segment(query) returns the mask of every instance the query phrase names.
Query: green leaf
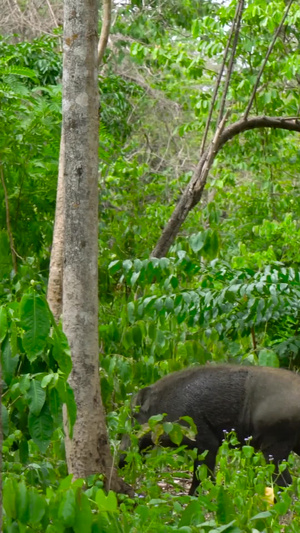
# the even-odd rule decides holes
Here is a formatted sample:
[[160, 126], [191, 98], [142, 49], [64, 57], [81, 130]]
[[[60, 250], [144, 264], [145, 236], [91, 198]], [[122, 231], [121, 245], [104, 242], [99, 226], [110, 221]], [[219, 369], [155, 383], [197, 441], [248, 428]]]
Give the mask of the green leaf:
[[0, 279], [2, 279], [5, 275], [9, 275], [13, 267], [10, 249], [8, 236], [6, 231], [2, 230], [1, 232], [0, 230]]
[[29, 516], [28, 521], [32, 524], [39, 524], [44, 516], [46, 509], [46, 502], [43, 496], [37, 492], [34, 488], [29, 488], [28, 495], [29, 493]]
[[276, 353], [273, 351], [269, 349], [263, 349], [259, 352], [258, 357], [258, 362], [260, 366], [266, 366], [279, 368], [280, 364], [279, 360]]
[[25, 331], [23, 335], [23, 346], [26, 352], [28, 359], [33, 362], [45, 346], [47, 341], [50, 329], [50, 323], [49, 310], [46, 302], [42, 297], [35, 293], [29, 293], [24, 295], [21, 301], [20, 310], [21, 325]]
[[206, 237], [204, 232], [200, 232], [196, 234], [195, 234], [190, 237], [189, 243], [192, 249], [195, 253], [199, 252], [204, 246]]
[[77, 406], [76, 404], [73, 390], [67, 382], [66, 385], [66, 401], [65, 401], [67, 408], [68, 419], [69, 425], [69, 434], [70, 438], [72, 438], [73, 432], [73, 428], [76, 421], [77, 411]]
[[0, 309], [0, 343], [3, 341], [6, 335], [7, 331], [8, 324], [7, 323], [7, 314], [6, 310], [4, 306], [1, 306]]
[[219, 524], [227, 524], [235, 517], [236, 513], [233, 505], [231, 496], [223, 486], [220, 486], [219, 489], [217, 499], [217, 516]]
[[22, 438], [20, 442], [19, 443], [19, 452], [20, 460], [23, 464], [27, 463], [29, 455], [29, 451], [28, 442], [26, 438]]
[[62, 500], [59, 506], [58, 515], [59, 519], [63, 522], [64, 525], [68, 527], [72, 527], [75, 522], [76, 508], [76, 504], [75, 493], [73, 489], [69, 489], [62, 495]]
[[119, 260], [114, 260], [116, 261], [112, 261], [108, 266], [108, 269], [111, 275], [113, 275], [117, 272], [122, 268], [122, 262]]
[[72, 366], [72, 361], [71, 357], [70, 350], [66, 336], [62, 330], [55, 326], [53, 336], [53, 357], [57, 362], [61, 371], [65, 373], [67, 378], [71, 372]]
[[3, 404], [1, 405], [2, 413], [2, 429], [4, 436], [7, 436], [9, 433], [9, 418], [8, 411], [5, 405]]
[[137, 324], [132, 327], [132, 339], [136, 346], [141, 346], [142, 344], [143, 337], [141, 328], [139, 324]]
[[38, 416], [39, 415], [41, 410], [44, 405], [46, 397], [46, 393], [44, 389], [42, 387], [40, 381], [33, 379], [32, 378], [30, 385], [29, 391], [27, 393], [29, 408], [30, 412], [36, 416]]
[[179, 446], [182, 441], [183, 437], [183, 433], [182, 429], [179, 424], [174, 424], [172, 429], [169, 433], [169, 436], [172, 442], [178, 446]]
[[51, 414], [55, 417], [59, 415], [61, 412], [62, 404], [60, 401], [59, 395], [57, 389], [54, 389], [54, 388], [50, 390], [49, 395], [49, 405]]
[[102, 489], [99, 489], [96, 494], [95, 500], [98, 507], [99, 511], [104, 512], [117, 512], [118, 510], [118, 506], [116, 494], [110, 490], [107, 496], [106, 495]]
[[29, 515], [29, 497], [27, 488], [24, 482], [22, 481], [18, 483], [18, 489], [16, 495], [16, 507], [17, 519], [24, 524], [27, 524]]
[[30, 387], [31, 383], [30, 374], [23, 374], [19, 379], [19, 387], [22, 394], [26, 394]]
[[35, 416], [33, 413], [29, 413], [28, 422], [28, 427], [30, 435], [35, 443], [43, 454], [45, 452], [50, 442], [51, 437], [53, 433], [53, 420], [47, 406], [44, 406], [39, 416]]
[[16, 479], [8, 478], [4, 481], [3, 488], [3, 506], [8, 517], [12, 519], [16, 519], [17, 515], [16, 506], [16, 496], [18, 488]]
[[182, 514], [178, 526], [180, 528], [184, 526], [190, 526], [195, 525], [196, 526], [205, 521], [205, 519], [198, 501], [193, 501], [187, 505]]
[[269, 511], [263, 511], [254, 516], [250, 518], [251, 521], [259, 519], [263, 519], [268, 518], [272, 516], [272, 513]]
[[[43, 388], [47, 388], [50, 383], [53, 382], [51, 387], [55, 386], [56, 383], [58, 378], [58, 374], [53, 372], [44, 376], [41, 382], [41, 387]], [[50, 386], [49, 388], [51, 388]]]
[[92, 513], [88, 498], [84, 492], [79, 489], [76, 495], [76, 501], [75, 522], [73, 526], [75, 533], [90, 533], [92, 524]]
[[2, 372], [3, 378], [5, 382], [9, 385], [14, 377], [16, 369], [18, 365], [19, 359], [19, 354], [13, 357], [10, 343], [8, 337], [6, 337], [3, 343], [1, 354]]

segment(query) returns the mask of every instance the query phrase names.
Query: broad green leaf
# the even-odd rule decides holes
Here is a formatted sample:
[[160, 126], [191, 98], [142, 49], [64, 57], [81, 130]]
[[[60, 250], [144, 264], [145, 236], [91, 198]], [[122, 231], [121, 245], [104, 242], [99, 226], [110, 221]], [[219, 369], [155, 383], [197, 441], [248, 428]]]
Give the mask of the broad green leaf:
[[60, 503], [58, 512], [58, 516], [65, 526], [69, 527], [73, 526], [75, 522], [76, 508], [76, 502], [75, 493], [73, 489], [69, 489], [63, 494], [61, 503]]
[[29, 498], [29, 517], [28, 521], [32, 524], [39, 524], [44, 516], [46, 509], [46, 502], [43, 496], [37, 492], [35, 488], [29, 488], [28, 492]]
[[38, 416], [45, 402], [46, 397], [46, 393], [45, 391], [41, 386], [41, 385], [40, 381], [33, 379], [32, 378], [30, 385], [30, 387], [27, 393], [29, 408], [30, 412], [36, 416]]
[[143, 337], [141, 328], [138, 323], [132, 327], [132, 338], [136, 346], [140, 346], [142, 345]]
[[251, 522], [252, 521], [260, 519], [264, 519], [272, 516], [272, 513], [269, 511], [263, 511], [250, 518]]
[[19, 379], [19, 387], [22, 394], [27, 394], [25, 393], [29, 390], [31, 383], [31, 378], [30, 374], [23, 374]]
[[66, 385], [66, 398], [65, 402], [67, 407], [68, 420], [69, 424], [69, 434], [70, 438], [72, 438], [73, 432], [73, 428], [76, 421], [77, 412], [77, 408], [76, 404], [73, 390], [67, 382]]
[[196, 526], [201, 523], [205, 521], [205, 518], [202, 511], [201, 506], [200, 506], [198, 501], [192, 501], [192, 502], [188, 504], [182, 513], [180, 520], [178, 524], [178, 528], [185, 526], [195, 525]]
[[156, 332], [156, 339], [155, 339], [158, 346], [163, 347], [164, 347], [166, 343], [166, 339], [164, 334], [162, 330], [158, 329]]
[[49, 395], [49, 403], [50, 411], [53, 416], [54, 417], [58, 416], [61, 412], [62, 402], [60, 401], [59, 394], [57, 390], [53, 388], [53, 389], [50, 390]]
[[99, 489], [96, 494], [95, 500], [98, 507], [99, 511], [104, 512], [117, 512], [118, 510], [118, 505], [117, 498], [115, 493], [111, 491], [110, 490], [107, 496], [104, 491], [101, 489]]
[[78, 490], [76, 494], [76, 505], [75, 518], [74, 529], [75, 533], [90, 533], [92, 524], [92, 519], [93, 517], [88, 497], [86, 495], [82, 490]]
[[169, 422], [164, 422], [163, 424], [163, 428], [165, 433], [169, 434], [170, 432], [173, 428], [173, 423]]
[[183, 437], [183, 433], [182, 429], [179, 424], [174, 424], [172, 429], [169, 433], [169, 436], [172, 442], [178, 446], [179, 446], [182, 441]]
[[16, 495], [16, 508], [17, 518], [21, 523], [26, 524], [28, 523], [29, 513], [29, 496], [27, 488], [24, 482], [22, 481], [18, 483], [18, 489]]
[[151, 439], [153, 443], [158, 444], [159, 444], [160, 437], [164, 434], [164, 429], [162, 424], [155, 424], [152, 430], [151, 435]]
[[13, 266], [12, 261], [10, 249], [8, 236], [6, 231], [2, 230], [1, 232], [0, 230], [0, 279], [2, 279], [5, 275], [9, 275], [9, 274], [12, 270]]
[[279, 368], [280, 364], [277, 354], [273, 351], [269, 349], [263, 349], [259, 352], [258, 357], [258, 361], [260, 366], [266, 366]]
[[45, 405], [39, 416], [35, 416], [33, 413], [29, 413], [28, 422], [28, 426], [29, 432], [33, 440], [37, 445], [42, 453], [44, 453], [49, 445], [50, 441], [53, 431], [53, 420], [51, 415]]
[[53, 357], [57, 362], [61, 371], [65, 373], [67, 378], [70, 373], [72, 368], [72, 363], [70, 351], [67, 339], [63, 331], [61, 331], [57, 326], [54, 328], [53, 339]]
[[0, 309], [0, 343], [3, 341], [6, 335], [7, 331], [7, 326], [8, 328], [7, 321], [7, 314], [6, 310], [4, 306], [1, 306]]
[[26, 438], [22, 438], [20, 442], [19, 443], [19, 452], [20, 460], [23, 464], [27, 463], [29, 455], [29, 451], [28, 442]]
[[60, 481], [59, 488], [61, 491], [64, 490], [65, 490], [71, 487], [73, 482], [73, 474], [70, 474], [68, 475]]
[[199, 252], [204, 246], [206, 238], [206, 236], [204, 232], [200, 232], [191, 236], [189, 242], [192, 249], [195, 253]]
[[46, 529], [45, 533], [65, 533], [65, 529], [63, 525], [57, 521], [56, 520], [55, 525], [49, 524]]
[[16, 498], [18, 487], [17, 481], [12, 478], [6, 478], [3, 485], [3, 506], [8, 517], [12, 519], [16, 519], [17, 515], [16, 504]]
[[1, 404], [2, 414], [2, 429], [4, 436], [7, 436], [9, 433], [9, 418], [8, 411], [5, 405], [3, 404]]
[[130, 323], [133, 323], [135, 319], [135, 307], [134, 302], [129, 302], [127, 306], [128, 319]]
[[54, 387], [58, 379], [58, 375], [59, 374], [51, 372], [53, 373], [48, 374], [45, 376], [43, 378], [41, 382], [41, 387], [43, 388], [47, 388], [50, 383], [53, 382], [52, 385]]
[[1, 353], [2, 373], [4, 381], [9, 385], [13, 378], [19, 361], [19, 354], [13, 357], [10, 343], [8, 337], [6, 337], [3, 343]]
[[23, 339], [23, 346], [26, 352], [28, 358], [31, 362], [35, 360], [39, 353], [42, 351], [46, 344], [50, 329], [50, 323], [49, 310], [46, 302], [42, 297], [35, 293], [26, 293], [21, 300], [20, 312], [21, 324], [24, 330]]
[[231, 520], [235, 518], [236, 514], [230, 494], [223, 486], [220, 486], [218, 491], [217, 500], [217, 516], [219, 524], [228, 524]]
[[119, 260], [115, 260], [110, 263], [108, 267], [110, 274], [113, 275], [117, 272], [122, 268], [122, 262]]

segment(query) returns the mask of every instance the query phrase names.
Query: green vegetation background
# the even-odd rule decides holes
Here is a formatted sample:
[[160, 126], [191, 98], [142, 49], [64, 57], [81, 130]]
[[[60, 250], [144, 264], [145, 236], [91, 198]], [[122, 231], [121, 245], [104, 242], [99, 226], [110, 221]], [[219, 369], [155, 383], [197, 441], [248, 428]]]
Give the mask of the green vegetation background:
[[[133, 3], [117, 8], [110, 44], [99, 77], [100, 102], [99, 257], [99, 317], [101, 384], [111, 441], [116, 459], [120, 434], [129, 430], [128, 413], [131, 393], [170, 372], [195, 363], [230, 362], [298, 368], [300, 359], [299, 312], [300, 305], [299, 250], [300, 239], [299, 142], [297, 135], [277, 130], [255, 130], [235, 138], [222, 149], [215, 162], [202, 200], [189, 216], [166, 259], [148, 258], [197, 162], [210, 100], [235, 8], [233, 1], [229, 6], [180, 0], [165, 3], [163, 10], [159, 2]], [[299, 492], [297, 478], [292, 489], [278, 496], [273, 508], [264, 499], [264, 485], [270, 483], [272, 466], [263, 465], [260, 456], [254, 455], [251, 442], [236, 452], [225, 443], [221, 451], [216, 485], [212, 484], [205, 471], [201, 472], [202, 488], [197, 499], [184, 495], [175, 479], [189, 478], [193, 455], [181, 449], [173, 451], [153, 450], [145, 464], [136, 452], [136, 436], [129, 457], [129, 467], [123, 473], [143, 497], [133, 501], [102, 492], [102, 478], [91, 477], [83, 494], [80, 480], [72, 485], [66, 469], [60, 406], [66, 402], [71, 422], [75, 416], [72, 392], [66, 382], [71, 365], [67, 344], [60, 327], [54, 325], [45, 298], [54, 217], [61, 122], [61, 70], [60, 35], [54, 38], [39, 38], [31, 42], [13, 42], [8, 38], [0, 38], [0, 168], [2, 180], [0, 190], [0, 334], [3, 381], [3, 450], [5, 531], [85, 532], [220, 531], [299, 531], [299, 503], [292, 495]], [[235, 68], [228, 97], [232, 122], [244, 112], [258, 72], [284, 10], [284, 2], [253, 0], [245, 6]], [[299, 108], [299, 5], [295, 3], [266, 67], [252, 114], [276, 116], [297, 116]], [[13, 272], [7, 225], [6, 189], [10, 221], [19, 270]]]

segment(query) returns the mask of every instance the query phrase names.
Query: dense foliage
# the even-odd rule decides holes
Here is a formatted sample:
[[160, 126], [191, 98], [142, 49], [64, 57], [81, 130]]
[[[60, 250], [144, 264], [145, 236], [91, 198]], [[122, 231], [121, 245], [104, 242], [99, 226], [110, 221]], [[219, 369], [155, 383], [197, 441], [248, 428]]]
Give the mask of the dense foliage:
[[[300, 308], [299, 229], [300, 201], [298, 175], [300, 153], [296, 134], [275, 130], [252, 130], [226, 144], [215, 160], [202, 200], [191, 212], [166, 259], [148, 258], [199, 158], [199, 150], [213, 90], [235, 10], [235, 1], [226, 6], [214, 2], [170, 1], [165, 3], [133, 1], [116, 7], [110, 43], [99, 78], [101, 131], [99, 145], [100, 167], [99, 198], [99, 290], [100, 378], [112, 447], [116, 460], [120, 435], [129, 429], [128, 413], [131, 394], [169, 372], [197, 363], [229, 361], [233, 362], [299, 368], [300, 357], [299, 314]], [[145, 462], [136, 454], [137, 434], [132, 431], [132, 447], [123, 474], [142, 497], [133, 501], [102, 490], [102, 477], [94, 476], [83, 482], [71, 483], [65, 464], [61, 408], [66, 402], [72, 426], [75, 415], [73, 396], [66, 380], [70, 371], [70, 356], [61, 328], [55, 325], [45, 299], [54, 216], [61, 120], [61, 56], [59, 36], [11, 44], [10, 38], [1, 38], [0, 65], [0, 112], [2, 131], [0, 138], [0, 336], [3, 385], [2, 401], [5, 532], [45, 531], [51, 533], [158, 531], [207, 532], [299, 531], [299, 503], [292, 498], [293, 490], [299, 495], [299, 483], [277, 495], [276, 505], [270, 507], [264, 496], [264, 486], [271, 484], [272, 465], [265, 465], [248, 442], [239, 452], [224, 443], [219, 455], [219, 467], [215, 486], [202, 468], [199, 473], [202, 484], [198, 497], [183, 495], [177, 480], [189, 478], [194, 452], [154, 449]], [[273, 35], [286, 7], [282, 0], [251, 0], [245, 5], [234, 70], [227, 99], [231, 122], [242, 116]], [[299, 6], [294, 3], [265, 69], [251, 114], [297, 117], [299, 97]], [[220, 104], [220, 97], [213, 114], [209, 138], [213, 135]], [[180, 444], [180, 430], [174, 426], [173, 433]], [[12, 252], [16, 254], [17, 272], [13, 267]], [[298, 467], [295, 458], [291, 458], [293, 468]]]

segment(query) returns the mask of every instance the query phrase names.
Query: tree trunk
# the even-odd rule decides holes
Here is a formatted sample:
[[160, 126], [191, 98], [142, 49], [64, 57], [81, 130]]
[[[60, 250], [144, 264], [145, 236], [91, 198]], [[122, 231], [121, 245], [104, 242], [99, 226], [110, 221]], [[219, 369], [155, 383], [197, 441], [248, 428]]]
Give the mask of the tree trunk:
[[62, 315], [62, 288], [63, 266], [63, 255], [64, 233], [64, 155], [65, 151], [64, 144], [64, 136], [62, 130], [60, 146], [59, 164], [56, 201], [55, 222], [53, 235], [48, 283], [47, 298], [50, 308], [57, 323]]
[[63, 125], [65, 149], [64, 177], [65, 181], [64, 224], [65, 228], [63, 282], [63, 326], [70, 345], [73, 366], [69, 382], [74, 391], [77, 408], [77, 416], [72, 440], [66, 429], [66, 453], [69, 472], [74, 474], [74, 478], [85, 477], [94, 473], [104, 473], [105, 488], [133, 493], [118, 477], [112, 461], [105, 421], [105, 416], [100, 393], [98, 347], [98, 147], [99, 126], [98, 113], [99, 108], [97, 58], [97, 48], [98, 4], [96, 0], [65, 0], [64, 9], [64, 51], [63, 74]]

